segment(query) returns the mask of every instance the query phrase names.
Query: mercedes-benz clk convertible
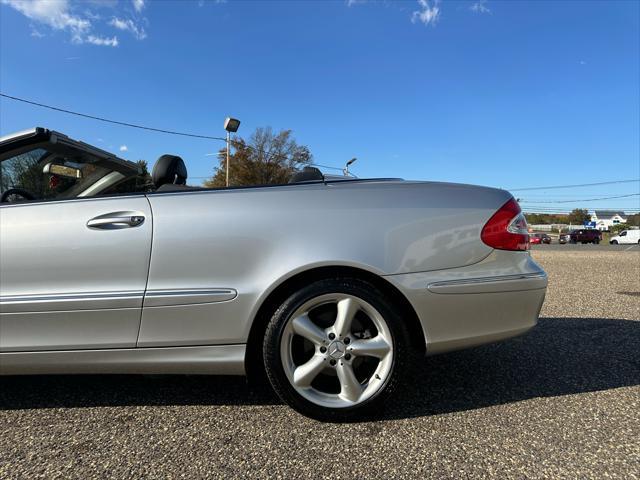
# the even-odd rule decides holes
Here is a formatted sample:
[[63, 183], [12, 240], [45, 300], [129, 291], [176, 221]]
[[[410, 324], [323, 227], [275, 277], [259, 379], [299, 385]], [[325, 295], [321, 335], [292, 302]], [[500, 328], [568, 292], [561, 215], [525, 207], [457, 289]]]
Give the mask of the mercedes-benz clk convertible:
[[506, 339], [523, 333], [535, 326], [547, 287], [547, 276], [529, 255], [527, 225], [516, 200], [505, 190], [467, 185], [395, 179], [329, 178], [311, 167], [297, 173], [289, 184], [215, 189], [186, 186], [187, 169], [181, 157], [163, 154], [153, 167], [151, 188], [141, 188], [139, 165], [53, 131], [39, 128], [0, 138], [0, 371], [1, 375], [125, 373], [241, 375], [267, 379], [281, 399], [299, 412], [318, 419], [343, 420], [375, 415], [401, 384], [423, 381], [412, 368], [421, 357]]

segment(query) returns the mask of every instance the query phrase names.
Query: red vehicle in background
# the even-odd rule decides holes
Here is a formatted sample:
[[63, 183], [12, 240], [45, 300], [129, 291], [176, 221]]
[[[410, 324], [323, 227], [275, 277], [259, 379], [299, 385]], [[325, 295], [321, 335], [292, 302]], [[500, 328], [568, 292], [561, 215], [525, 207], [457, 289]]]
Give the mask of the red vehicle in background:
[[548, 235], [544, 233], [532, 233], [534, 234], [530, 234], [530, 244], [550, 244], [551, 242], [551, 237]]

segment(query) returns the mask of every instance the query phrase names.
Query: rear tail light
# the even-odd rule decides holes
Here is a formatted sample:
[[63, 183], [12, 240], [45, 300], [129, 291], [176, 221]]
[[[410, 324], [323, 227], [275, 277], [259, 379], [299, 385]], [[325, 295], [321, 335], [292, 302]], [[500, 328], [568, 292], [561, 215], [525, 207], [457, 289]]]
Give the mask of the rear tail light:
[[503, 250], [521, 251], [529, 249], [529, 244], [528, 225], [519, 205], [515, 199], [511, 198], [492, 216], [482, 229], [481, 236], [482, 241], [487, 245], [493, 248]]

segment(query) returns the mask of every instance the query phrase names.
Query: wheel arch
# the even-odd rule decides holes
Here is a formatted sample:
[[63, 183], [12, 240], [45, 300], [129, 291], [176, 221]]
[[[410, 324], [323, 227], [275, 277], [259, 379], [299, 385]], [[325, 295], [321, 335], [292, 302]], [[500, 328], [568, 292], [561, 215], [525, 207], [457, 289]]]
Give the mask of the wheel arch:
[[423, 355], [426, 351], [426, 345], [425, 334], [416, 311], [403, 293], [389, 281], [378, 275], [362, 268], [347, 266], [332, 265], [309, 268], [281, 281], [262, 301], [253, 319], [248, 337], [245, 358], [245, 368], [249, 380], [266, 380], [262, 356], [262, 343], [268, 322], [275, 311], [289, 295], [305, 285], [318, 280], [339, 277], [353, 277], [368, 281], [385, 293], [402, 310], [414, 349]]

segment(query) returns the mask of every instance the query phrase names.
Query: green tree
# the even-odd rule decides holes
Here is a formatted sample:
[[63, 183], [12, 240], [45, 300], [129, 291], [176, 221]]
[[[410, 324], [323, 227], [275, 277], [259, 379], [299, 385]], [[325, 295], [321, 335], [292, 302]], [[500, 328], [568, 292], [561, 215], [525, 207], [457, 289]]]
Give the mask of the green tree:
[[629, 228], [630, 224], [615, 224], [610, 227], [609, 228], [609, 232], [610, 230], [611, 234], [616, 234], [624, 230], [630, 229]]
[[568, 218], [569, 222], [574, 225], [582, 225], [586, 221], [590, 221], [591, 217], [587, 209], [574, 209], [569, 213]]
[[[296, 143], [291, 130], [282, 130], [277, 134], [272, 131], [271, 127], [258, 128], [251, 135], [248, 142], [238, 136], [234, 137], [231, 144], [233, 150], [230, 156], [230, 169], [229, 182], [230, 186], [239, 186], [277, 184], [287, 183], [292, 174], [311, 162], [313, 157], [308, 147]], [[226, 183], [226, 149], [221, 149], [218, 153], [219, 164], [212, 178], [203, 183], [208, 187], [224, 187]]]
[[568, 223], [567, 216], [562, 214], [533, 213], [526, 213], [525, 216], [528, 223], [532, 225], [545, 224], [545, 225], [552, 224], [561, 224]]
[[627, 224], [631, 226], [640, 226], [640, 213], [636, 213], [636, 214], [629, 215], [627, 219]]

